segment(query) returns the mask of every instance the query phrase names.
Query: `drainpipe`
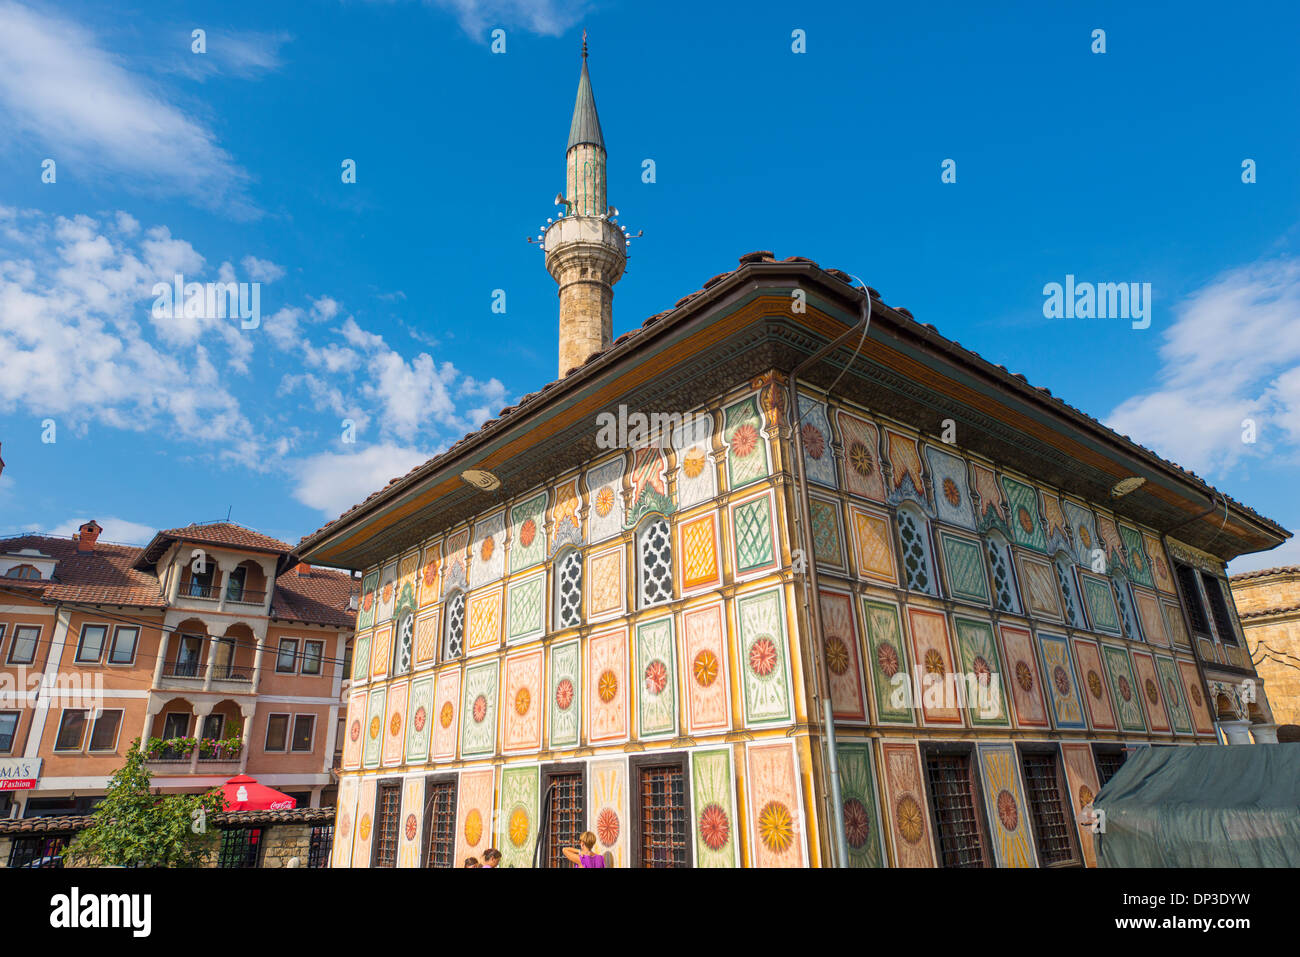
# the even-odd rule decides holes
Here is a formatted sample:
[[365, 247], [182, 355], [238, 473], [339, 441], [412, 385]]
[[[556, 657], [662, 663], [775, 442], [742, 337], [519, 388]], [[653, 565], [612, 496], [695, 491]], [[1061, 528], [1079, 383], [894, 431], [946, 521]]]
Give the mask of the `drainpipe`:
[[864, 340], [871, 313], [871, 295], [862, 282], [865, 294], [859, 322], [803, 361], [791, 372], [787, 388], [790, 417], [793, 424], [795, 451], [792, 474], [797, 491], [797, 521], [808, 570], [808, 576], [804, 586], [805, 619], [811, 623], [813, 634], [814, 673], [818, 686], [815, 692], [822, 700], [825, 760], [831, 789], [832, 809], [836, 854], [834, 867], [847, 867], [848, 851], [845, 830], [842, 795], [836, 746], [836, 737], [828, 667], [822, 646], [823, 625], [820, 611], [819, 588], [810, 523], [810, 506], [807, 486], [803, 472], [803, 451], [798, 400], [798, 379], [801, 374], [841, 346], [854, 332], [859, 332]]

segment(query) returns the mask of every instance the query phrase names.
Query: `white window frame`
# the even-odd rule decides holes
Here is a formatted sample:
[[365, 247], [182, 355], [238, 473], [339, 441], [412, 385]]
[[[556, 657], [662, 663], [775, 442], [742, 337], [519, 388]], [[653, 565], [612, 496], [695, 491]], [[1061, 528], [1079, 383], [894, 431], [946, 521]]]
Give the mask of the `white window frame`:
[[[108, 651], [105, 665], [119, 667], [134, 665], [139, 648], [139, 643], [141, 627], [133, 625], [119, 625], [114, 628], [112, 641], [108, 645]], [[132, 640], [130, 657], [124, 661], [114, 661], [113, 657], [118, 644], [119, 638], [124, 632], [135, 634]]]
[[[301, 675], [318, 676], [323, 673], [324, 663], [324, 654], [326, 642], [322, 639], [304, 639], [302, 650], [302, 666], [300, 670]], [[318, 647], [319, 651], [315, 659], [316, 671], [307, 671], [307, 663], [311, 660], [307, 654], [307, 648], [310, 644]]]
[[[26, 623], [14, 625], [13, 635], [10, 640], [10, 649], [5, 663], [12, 664], [30, 665], [35, 662], [43, 631], [43, 625], [34, 625]], [[33, 640], [31, 657], [25, 660], [19, 660], [14, 657], [14, 652], [21, 638], [20, 633], [29, 630], [35, 630], [36, 636]]]
[[[278, 639], [275, 668], [275, 674], [297, 674], [299, 670], [299, 652], [300, 644], [299, 639], [291, 637], [282, 637]], [[294, 649], [291, 658], [292, 663], [290, 668], [286, 669], [281, 667], [281, 661], [284, 656], [285, 643], [291, 643]]]
[[[108, 623], [94, 622], [84, 622], [79, 633], [78, 641], [74, 655], [74, 664], [93, 665], [101, 664], [109, 644], [110, 628]], [[93, 658], [83, 656], [87, 632], [91, 629], [102, 629], [98, 655]]]

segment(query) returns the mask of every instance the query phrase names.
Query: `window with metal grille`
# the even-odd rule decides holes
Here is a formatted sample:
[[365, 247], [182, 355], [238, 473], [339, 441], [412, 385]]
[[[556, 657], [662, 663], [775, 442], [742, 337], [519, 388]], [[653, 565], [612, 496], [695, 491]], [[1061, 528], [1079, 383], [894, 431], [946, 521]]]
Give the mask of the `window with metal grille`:
[[382, 785], [379, 790], [378, 798], [377, 821], [375, 831], [374, 867], [391, 868], [396, 866], [401, 793], [399, 785]]
[[1238, 642], [1236, 631], [1228, 605], [1224, 587], [1220, 579], [1206, 572], [1201, 572], [1201, 577], [1219, 638], [1222, 643], [1236, 646]]
[[464, 593], [458, 591], [446, 601], [446, 617], [443, 650], [443, 659], [457, 658], [462, 654], [463, 646], [465, 619], [465, 602]]
[[1071, 834], [1073, 823], [1064, 804], [1058, 759], [1055, 753], [1028, 752], [1021, 755], [1028, 804], [1041, 863], [1045, 866], [1078, 862]]
[[455, 843], [456, 783], [448, 781], [428, 785], [428, 808], [426, 825], [428, 844], [425, 866], [429, 868], [451, 868], [456, 867], [454, 857]]
[[976, 795], [969, 754], [927, 752], [926, 766], [931, 808], [943, 867], [985, 867], [984, 835], [977, 813]]
[[1083, 629], [1087, 627], [1081, 603], [1078, 594], [1072, 564], [1064, 555], [1058, 555], [1054, 563], [1058, 583], [1062, 592], [1068, 622], [1075, 627]]
[[307, 868], [329, 868], [334, 832], [334, 828], [331, 824], [313, 826], [310, 833]]
[[897, 521], [902, 548], [902, 556], [909, 589], [937, 596], [931, 558], [929, 537], [925, 525], [924, 519], [920, 518], [908, 507], [900, 507], [897, 513]]
[[1130, 586], [1127, 582], [1113, 580], [1111, 584], [1120, 613], [1124, 636], [1132, 641], [1143, 641], [1144, 639], [1138, 623], [1132, 600]]
[[1205, 608], [1200, 597], [1200, 590], [1195, 571], [1188, 566], [1177, 564], [1175, 570], [1187, 612], [1192, 626], [1193, 632], [1207, 637], [1212, 634]]
[[398, 623], [396, 640], [394, 644], [393, 675], [400, 675], [409, 672], [411, 666], [414, 631], [414, 614], [408, 611]]
[[579, 837], [585, 830], [585, 807], [583, 777], [581, 773], [555, 774], [550, 780], [551, 799], [547, 829], [547, 866], [553, 868], [567, 868], [571, 866], [563, 854], [563, 848], [581, 847]]
[[1094, 754], [1098, 775], [1099, 783], [1103, 788], [1126, 761], [1126, 753], [1121, 749], [1096, 749]]
[[264, 829], [257, 827], [227, 829], [223, 831], [218, 860], [218, 868], [258, 868], [263, 841]]
[[15, 838], [11, 846], [8, 863], [9, 868], [63, 868], [62, 854], [71, 837], [64, 835], [60, 836], [28, 837]]
[[640, 607], [647, 607], [671, 600], [673, 587], [672, 576], [671, 538], [668, 522], [662, 518], [654, 518], [643, 526], [639, 538], [640, 574]]
[[560, 629], [578, 626], [581, 622], [581, 614], [583, 565], [582, 554], [576, 550], [569, 550], [562, 556], [556, 568], [556, 627]]
[[640, 865], [649, 868], [674, 868], [687, 866], [689, 851], [685, 798], [685, 773], [680, 765], [644, 767], [639, 769]]
[[1009, 546], [998, 536], [991, 535], [984, 540], [993, 582], [996, 604], [1000, 610], [1016, 614], [1021, 612], [1009, 556]]

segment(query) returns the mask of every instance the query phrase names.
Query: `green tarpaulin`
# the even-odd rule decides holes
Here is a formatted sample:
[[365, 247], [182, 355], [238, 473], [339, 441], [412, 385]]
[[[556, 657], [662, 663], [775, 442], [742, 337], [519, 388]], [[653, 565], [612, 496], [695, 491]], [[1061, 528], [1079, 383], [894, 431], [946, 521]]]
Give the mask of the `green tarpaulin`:
[[1096, 834], [1099, 867], [1300, 867], [1300, 743], [1225, 746], [1148, 747], [1136, 750], [1095, 798], [1093, 807], [1104, 814], [1104, 833]]

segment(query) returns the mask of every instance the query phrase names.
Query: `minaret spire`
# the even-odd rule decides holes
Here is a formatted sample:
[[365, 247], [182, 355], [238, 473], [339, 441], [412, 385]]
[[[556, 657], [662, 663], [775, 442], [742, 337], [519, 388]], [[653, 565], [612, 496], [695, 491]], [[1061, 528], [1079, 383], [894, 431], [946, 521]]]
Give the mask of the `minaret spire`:
[[626, 262], [626, 236], [610, 218], [618, 213], [607, 206], [606, 151], [588, 68], [587, 37], [584, 29], [581, 70], [566, 154], [566, 193], [557, 199], [565, 207], [564, 215], [547, 228], [544, 243], [547, 269], [559, 284], [560, 314], [559, 370], [561, 376], [612, 343], [612, 286], [621, 278]]

